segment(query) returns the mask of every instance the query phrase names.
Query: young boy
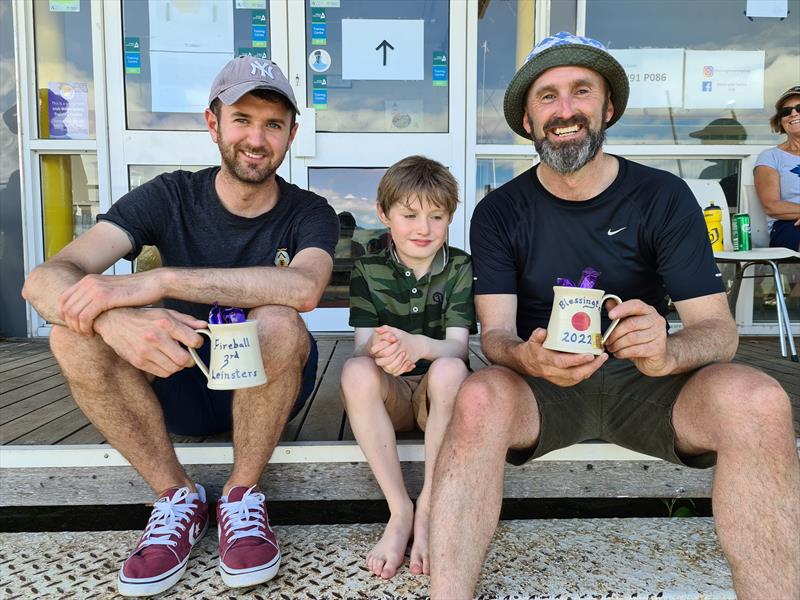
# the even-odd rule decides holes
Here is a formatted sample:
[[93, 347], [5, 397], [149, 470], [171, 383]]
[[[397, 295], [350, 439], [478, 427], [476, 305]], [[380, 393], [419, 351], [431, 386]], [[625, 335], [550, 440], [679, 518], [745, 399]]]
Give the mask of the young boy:
[[[389, 229], [391, 240], [388, 249], [356, 259], [350, 285], [350, 325], [355, 328], [355, 353], [343, 368], [341, 383], [343, 402], [356, 438], [387, 501], [391, 515], [382, 538], [367, 556], [368, 570], [385, 579], [391, 578], [402, 564], [409, 539], [413, 533], [410, 566], [412, 574], [428, 574], [428, 521], [434, 465], [459, 387], [468, 374], [468, 335], [476, 332], [471, 260], [465, 252], [447, 246], [447, 231], [458, 202], [457, 182], [447, 169], [438, 162], [419, 156], [407, 157], [388, 169], [378, 186], [377, 213], [382, 223]], [[425, 433], [425, 467], [424, 484], [417, 501], [416, 512], [404, 484], [396, 446], [395, 431], [411, 431], [416, 423]]]

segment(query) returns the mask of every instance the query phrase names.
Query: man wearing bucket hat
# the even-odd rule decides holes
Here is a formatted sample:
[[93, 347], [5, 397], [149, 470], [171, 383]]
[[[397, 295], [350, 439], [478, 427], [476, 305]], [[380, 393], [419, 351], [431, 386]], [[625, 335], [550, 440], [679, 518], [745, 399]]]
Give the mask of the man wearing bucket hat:
[[[178, 171], [159, 176], [121, 197], [96, 225], [30, 274], [22, 293], [53, 326], [49, 341], [75, 400], [107, 441], [129, 461], [157, 494], [151, 518], [132, 555], [125, 562], [118, 575], [118, 589], [124, 596], [146, 596], [161, 593], [176, 583], [186, 569], [189, 554], [208, 526], [208, 503], [203, 487], [192, 480], [178, 461], [167, 432], [201, 437], [232, 430], [234, 463], [217, 506], [220, 575], [229, 587], [246, 587], [267, 581], [277, 573], [281, 557], [258, 483], [287, 420], [298, 413], [314, 386], [317, 358], [316, 345], [298, 313], [315, 308], [330, 277], [339, 228], [336, 214], [323, 198], [286, 182], [276, 174], [296, 133], [298, 107], [291, 86], [277, 65], [270, 61], [242, 55], [228, 62], [213, 81], [205, 115], [208, 132], [221, 154], [221, 166], [194, 172]], [[247, 318], [258, 322], [258, 335], [267, 384], [234, 391], [208, 389], [205, 375], [195, 366], [185, 346], [200, 347], [204, 338], [193, 330], [205, 326], [213, 302], [248, 310]], [[99, 275], [121, 258], [135, 259], [145, 245], [158, 247], [165, 267], [126, 276]], [[208, 363], [208, 343], [198, 351]], [[163, 302], [164, 308], [145, 308]]]
[[[729, 363], [735, 354], [737, 335], [698, 205], [684, 182], [672, 175], [603, 153], [604, 130], [622, 117], [630, 91], [623, 67], [596, 41], [562, 32], [539, 43], [507, 87], [504, 108], [509, 127], [534, 143], [541, 163], [486, 196], [474, 210], [470, 234], [482, 349], [493, 365], [470, 376], [460, 388], [436, 468], [431, 519], [431, 598], [471, 598], [499, 515], [503, 492], [504, 459], [516, 465], [586, 439], [602, 439], [679, 464], [702, 468], [717, 464], [713, 493], [716, 527], [731, 568], [738, 598], [798, 598], [800, 479], [789, 400], [777, 383], [759, 371]], [[558, 352], [544, 348], [556, 278], [577, 278], [587, 266], [600, 271], [597, 286], [624, 299], [610, 310], [607, 317], [620, 320], [599, 356]], [[679, 332], [667, 336], [667, 295], [675, 304], [684, 326]]]

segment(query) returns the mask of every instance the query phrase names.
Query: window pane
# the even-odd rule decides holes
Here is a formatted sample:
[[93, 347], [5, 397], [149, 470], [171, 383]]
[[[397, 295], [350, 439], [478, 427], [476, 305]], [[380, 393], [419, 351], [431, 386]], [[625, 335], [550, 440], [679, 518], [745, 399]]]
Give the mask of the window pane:
[[95, 139], [94, 90], [92, 56], [91, 0], [81, 0], [69, 3], [57, 3], [46, 0], [34, 0], [34, 40], [37, 90], [39, 105], [38, 125], [40, 139]]
[[99, 210], [98, 181], [96, 154], [67, 155], [63, 154], [40, 155], [44, 249], [45, 259], [49, 259], [70, 242], [93, 226]]
[[623, 118], [608, 131], [608, 140], [613, 143], [690, 144], [774, 144], [779, 138], [769, 130], [768, 122], [776, 97], [798, 78], [800, 59], [798, 55], [798, 32], [800, 28], [800, 0], [788, 0], [789, 15], [785, 19], [769, 18], [748, 19], [744, 14], [744, 3], [709, 0], [673, 0], [669, 2], [643, 2], [636, 0], [587, 0], [586, 33], [614, 51], [632, 49], [637, 51], [616, 55], [625, 64], [638, 64], [638, 68], [628, 68], [628, 76], [633, 79], [631, 100]]
[[720, 184], [727, 201], [729, 211], [731, 215], [737, 212], [739, 207], [740, 171], [741, 161], [737, 159], [644, 159], [636, 158], [635, 162], [667, 171], [681, 178], [717, 180]]
[[242, 2], [243, 8], [235, 8], [240, 3], [229, 0], [150, 0], [125, 0], [123, 4], [123, 35], [127, 124], [129, 129], [190, 131], [206, 129], [203, 113], [207, 106], [209, 90], [216, 74], [228, 60], [239, 54], [249, 54], [265, 58], [271, 58], [269, 2], [263, 2], [264, 8], [252, 9], [259, 2]]
[[478, 201], [487, 195], [488, 193], [506, 183], [531, 167], [533, 163], [530, 159], [515, 159], [485, 158], [477, 160], [477, 164], [476, 183], [477, 187], [476, 198]]
[[449, 40], [449, 3], [441, 0], [404, 0], [400, 2], [365, 0], [342, 0], [334, 6], [315, 7], [316, 2], [306, 0], [307, 88], [308, 104], [315, 106], [317, 132], [382, 132], [411, 133], [448, 131]]
[[515, 135], [508, 126], [503, 115], [503, 100], [506, 88], [516, 71], [516, 65], [522, 63], [532, 49], [534, 36], [534, 8], [532, 0], [507, 0], [482, 3], [478, 18], [477, 95], [477, 144], [502, 144], [515, 143], [530, 144], [530, 141]]
[[[777, 322], [776, 303], [776, 293], [774, 279], [770, 267], [766, 265], [756, 265], [754, 269], [757, 276], [754, 283], [753, 322]], [[796, 324], [800, 318], [800, 265], [794, 264], [781, 266], [781, 273], [785, 299], [789, 314], [789, 320]]]
[[377, 217], [375, 206], [378, 183], [385, 172], [386, 168], [311, 168], [308, 173], [310, 190], [326, 198], [339, 216], [340, 226], [340, 238], [336, 248], [332, 276], [319, 307], [349, 307], [349, 285], [354, 259], [365, 254], [378, 252], [388, 246], [389, 233]]

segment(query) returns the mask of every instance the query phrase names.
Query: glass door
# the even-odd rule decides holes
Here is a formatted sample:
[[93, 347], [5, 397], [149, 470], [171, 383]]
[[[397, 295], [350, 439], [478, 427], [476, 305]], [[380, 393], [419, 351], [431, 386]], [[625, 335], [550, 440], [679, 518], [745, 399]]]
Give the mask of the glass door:
[[[300, 127], [292, 149], [292, 182], [326, 197], [338, 214], [342, 233], [337, 247], [332, 280], [318, 309], [304, 316], [312, 331], [347, 331], [349, 278], [354, 258], [360, 255], [379, 251], [388, 244], [388, 234], [378, 220], [374, 209], [377, 185], [386, 168], [407, 155], [422, 154], [447, 165], [464, 189], [466, 2], [438, 0], [405, 0], [401, 2], [376, 2], [369, 0], [307, 0], [288, 2], [289, 44], [289, 77], [301, 106]], [[459, 207], [450, 229], [450, 243], [463, 249], [466, 237], [465, 212]]]

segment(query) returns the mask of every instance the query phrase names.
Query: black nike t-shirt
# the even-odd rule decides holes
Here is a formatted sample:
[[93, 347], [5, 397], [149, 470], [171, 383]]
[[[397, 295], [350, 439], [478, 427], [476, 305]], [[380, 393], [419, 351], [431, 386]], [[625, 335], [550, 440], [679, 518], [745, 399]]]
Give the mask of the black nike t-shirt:
[[[684, 181], [674, 175], [617, 157], [619, 161], [619, 173], [609, 187], [596, 197], [583, 201], [567, 201], [550, 194], [537, 179], [535, 166], [489, 194], [477, 206], [471, 219], [470, 238], [476, 294], [515, 294], [518, 300], [517, 331], [520, 339], [527, 339], [535, 328], [548, 326], [556, 278], [568, 278], [577, 284], [586, 266], [601, 272], [595, 287], [620, 296], [624, 300], [639, 298], [666, 316], [668, 298], [678, 301], [724, 291], [724, 284], [713, 257], [701, 209]], [[603, 329], [610, 322], [603, 312]]]
[[[134, 248], [126, 258], [133, 260], [141, 251], [143, 245], [155, 245], [160, 253], [165, 267], [226, 268], [276, 265], [288, 263], [301, 250], [312, 247], [320, 248], [332, 256], [338, 239], [339, 222], [334, 210], [324, 198], [276, 177], [280, 191], [277, 204], [268, 212], [252, 218], [242, 217], [229, 212], [220, 201], [213, 184], [220, 167], [213, 167], [196, 172], [178, 171], [161, 175], [129, 192], [114, 204], [107, 213], [98, 216], [98, 221], [107, 221], [115, 224], [126, 232]], [[208, 318], [209, 306], [177, 300], [166, 299], [165, 306], [204, 320]]]

